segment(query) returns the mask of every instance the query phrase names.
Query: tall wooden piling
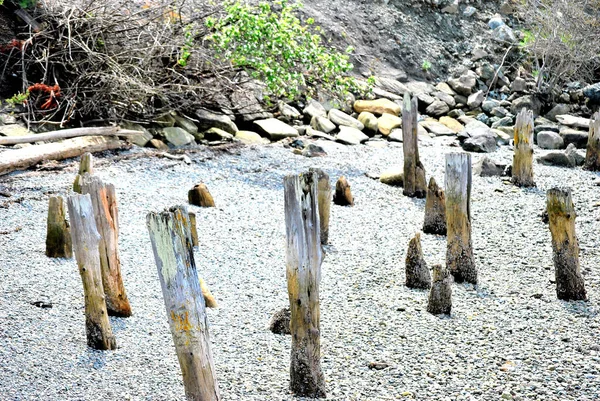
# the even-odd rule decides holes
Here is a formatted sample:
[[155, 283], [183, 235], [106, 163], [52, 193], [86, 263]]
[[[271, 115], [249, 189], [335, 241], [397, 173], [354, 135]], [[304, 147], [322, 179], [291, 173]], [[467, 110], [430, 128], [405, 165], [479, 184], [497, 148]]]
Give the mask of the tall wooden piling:
[[328, 244], [329, 236], [329, 225], [330, 213], [332, 198], [332, 192], [329, 175], [319, 168], [310, 168], [309, 171], [317, 173], [318, 179], [318, 204], [320, 221], [321, 235], [321, 244]]
[[66, 219], [65, 203], [63, 197], [59, 196], [52, 196], [49, 200], [49, 204], [47, 220], [46, 255], [53, 258], [72, 258], [72, 244], [70, 226]]
[[426, 196], [427, 186], [424, 167], [419, 159], [418, 144], [418, 102], [416, 97], [411, 99], [410, 95], [407, 91], [404, 96], [402, 116], [403, 145], [404, 161], [404, 184], [403, 195], [411, 197], [423, 198]]
[[196, 185], [188, 191], [188, 200], [190, 204], [202, 207], [215, 207], [215, 202], [207, 187], [204, 183], [201, 183]]
[[75, 195], [68, 198], [68, 208], [72, 231], [72, 238], [74, 251], [84, 290], [87, 342], [90, 347], [100, 350], [109, 350], [116, 349], [116, 341], [112, 333], [105, 302], [101, 273], [99, 255], [97, 250], [100, 239], [96, 226], [90, 195]]
[[514, 152], [512, 170], [512, 182], [516, 185], [522, 187], [531, 187], [535, 186], [533, 175], [533, 137], [534, 127], [533, 113], [523, 108], [517, 115], [514, 130]]
[[220, 399], [212, 356], [204, 297], [201, 289], [192, 248], [189, 216], [184, 207], [176, 207], [161, 213], [151, 213], [147, 215], [147, 223], [161, 286], [170, 328], [183, 376], [186, 398], [193, 401], [216, 401]]
[[427, 311], [432, 314], [436, 315], [443, 314], [450, 314], [452, 306], [452, 290], [451, 286], [452, 282], [452, 277], [446, 267], [439, 265], [435, 265], [433, 268], [433, 282], [430, 291], [428, 302]]
[[477, 284], [477, 270], [474, 259], [471, 238], [471, 226], [470, 203], [472, 172], [471, 155], [467, 153], [451, 153], [446, 155], [446, 165], [445, 178], [447, 237], [447, 248], [446, 259], [447, 267], [457, 283], [465, 281], [473, 284]]
[[285, 176], [284, 181], [286, 235], [287, 246], [286, 251], [287, 261], [286, 270], [291, 316], [290, 328], [292, 335], [292, 345], [290, 375], [290, 389], [296, 396], [325, 398], [325, 385], [320, 360], [320, 320], [319, 287], [321, 272], [322, 255], [320, 235], [320, 225], [318, 207], [318, 178], [315, 172], [306, 174]]
[[405, 261], [406, 285], [407, 287], [411, 288], [426, 289], [431, 287], [431, 278], [429, 270], [423, 256], [420, 237], [420, 233], [416, 233], [414, 238], [410, 240]]
[[589, 130], [587, 147], [586, 152], [586, 156], [584, 166], [585, 170], [596, 171], [600, 171], [600, 111], [594, 114], [590, 122], [590, 126]]
[[94, 211], [96, 224], [101, 237], [98, 250], [100, 255], [102, 277], [108, 312], [110, 316], [126, 317], [131, 316], [132, 312], [122, 279], [118, 245], [119, 230], [118, 225], [118, 209], [114, 185], [110, 184], [104, 184], [100, 178], [89, 174], [83, 174], [81, 181], [81, 193], [90, 195]]
[[565, 189], [553, 188], [547, 191], [547, 209], [549, 221], [549, 225], [552, 237], [553, 257], [554, 262], [557, 293], [558, 298], [562, 300], [587, 300], [583, 277], [580, 270], [579, 259], [579, 249], [578, 242], [575, 231], [575, 222], [576, 214], [572, 200], [570, 189]]

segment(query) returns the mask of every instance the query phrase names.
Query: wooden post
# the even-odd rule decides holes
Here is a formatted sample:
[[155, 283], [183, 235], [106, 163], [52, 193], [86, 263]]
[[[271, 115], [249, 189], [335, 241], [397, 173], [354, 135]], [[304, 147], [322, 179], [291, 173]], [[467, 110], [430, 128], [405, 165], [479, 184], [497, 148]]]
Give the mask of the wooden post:
[[425, 207], [424, 221], [423, 228], [423, 232], [430, 234], [446, 235], [447, 230], [446, 223], [446, 204], [444, 191], [440, 189], [433, 177], [431, 177], [428, 186]]
[[110, 316], [127, 317], [131, 316], [131, 307], [122, 280], [121, 270], [118, 247], [118, 210], [114, 185], [103, 183], [100, 178], [86, 173], [81, 178], [81, 190], [83, 194], [90, 194], [97, 227], [101, 237], [98, 250], [100, 257], [102, 278], [108, 312]]
[[269, 324], [269, 330], [275, 334], [287, 335], [291, 335], [290, 328], [290, 324], [291, 312], [289, 307], [284, 307], [274, 313]]
[[188, 191], [188, 200], [190, 204], [202, 207], [215, 207], [215, 202], [207, 187], [204, 183], [200, 183]]
[[325, 398], [325, 384], [320, 362], [320, 321], [319, 288], [321, 273], [322, 253], [320, 235], [320, 226], [318, 208], [318, 178], [315, 172], [306, 174], [285, 176], [284, 181], [286, 235], [287, 245], [286, 249], [287, 261], [286, 273], [291, 314], [292, 352], [291, 350], [290, 388], [293, 393], [302, 397]]
[[72, 258], [72, 244], [70, 228], [69, 224], [66, 219], [65, 203], [63, 197], [59, 196], [52, 196], [49, 200], [47, 223], [46, 254], [48, 257], [55, 258]]
[[93, 172], [93, 157], [91, 153], [87, 152], [82, 155], [80, 161], [79, 172], [74, 181], [73, 186], [73, 191], [77, 193], [81, 193], [81, 182], [83, 175], [87, 173], [91, 175]]
[[470, 200], [472, 173], [471, 155], [467, 153], [451, 153], [446, 155], [446, 163], [445, 178], [446, 192], [447, 252], [446, 256], [447, 268], [454, 277], [455, 281], [477, 284], [477, 270], [474, 259], [471, 240], [471, 229]]
[[193, 247], [198, 247], [199, 245], [198, 235], [197, 228], [196, 214], [191, 212], [189, 214], [189, 219], [191, 227], [191, 231], [192, 243]]
[[533, 177], [533, 130], [534, 123], [532, 111], [528, 111], [524, 108], [517, 114], [516, 121], [514, 128], [514, 153], [512, 171], [512, 181], [515, 185], [523, 187], [531, 187], [536, 186]]
[[452, 287], [451, 289], [452, 278], [447, 268], [441, 265], [435, 265], [433, 268], [433, 281], [429, 296], [427, 310], [428, 312], [436, 315], [441, 314], [450, 314], [452, 305]]
[[112, 333], [105, 302], [100, 267], [100, 260], [97, 252], [100, 236], [96, 228], [91, 200], [89, 195], [75, 195], [69, 197], [67, 202], [72, 230], [72, 239], [76, 258], [84, 289], [87, 342], [88, 346], [100, 350], [109, 350], [116, 349], [116, 341]]
[[189, 216], [184, 207], [176, 207], [161, 213], [148, 213], [147, 223], [161, 286], [170, 328], [182, 372], [186, 398], [195, 401], [215, 401], [220, 399], [211, 349], [205, 303], [201, 289], [192, 249]]
[[325, 245], [328, 243], [329, 233], [329, 224], [332, 193], [329, 177], [330, 176], [321, 169], [315, 168], [310, 168], [309, 172], [316, 172], [318, 176], [318, 204], [320, 221], [321, 235], [321, 243]]
[[590, 122], [590, 124], [584, 169], [592, 171], [600, 171], [600, 111], [594, 114]]
[[335, 193], [333, 199], [334, 203], [341, 206], [354, 206], [353, 197], [351, 191], [350, 185], [344, 176], [341, 176], [336, 183], [336, 188]]
[[431, 278], [429, 270], [423, 256], [420, 238], [420, 233], [416, 233], [414, 238], [410, 240], [405, 261], [406, 281], [406, 286], [410, 288], [426, 289], [431, 287]]
[[566, 189], [552, 188], [547, 191], [547, 208], [549, 220], [549, 225], [552, 237], [553, 257], [558, 298], [562, 300], [587, 300], [586, 292], [579, 264], [579, 249], [578, 242], [575, 231], [575, 222], [576, 214], [572, 200], [570, 189]]
[[411, 197], [424, 198], [426, 195], [426, 183], [425, 170], [419, 158], [418, 145], [418, 124], [417, 120], [418, 108], [417, 98], [415, 97], [411, 100], [410, 94], [407, 91], [404, 96], [402, 119], [403, 142], [404, 162], [404, 186], [403, 195]]

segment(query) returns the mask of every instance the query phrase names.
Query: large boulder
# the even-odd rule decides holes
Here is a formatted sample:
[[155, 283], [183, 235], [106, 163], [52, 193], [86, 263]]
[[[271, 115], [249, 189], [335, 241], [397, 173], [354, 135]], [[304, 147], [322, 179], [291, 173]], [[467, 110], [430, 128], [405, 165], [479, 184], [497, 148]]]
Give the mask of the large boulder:
[[471, 137], [466, 139], [462, 144], [463, 149], [466, 151], [485, 153], [490, 153], [495, 151], [497, 146], [496, 141], [496, 137], [491, 133], [489, 134], [483, 134]]
[[478, 108], [482, 104], [485, 97], [485, 95], [483, 91], [479, 91], [477, 92], [472, 94], [468, 97], [467, 104], [469, 108], [473, 109]]
[[275, 141], [286, 138], [291, 137], [296, 137], [300, 135], [297, 129], [281, 121], [274, 118], [268, 118], [270, 119], [259, 120], [255, 120], [254, 123], [261, 133], [263, 133], [273, 141]]
[[437, 121], [433, 120], [425, 120], [421, 122], [420, 121], [420, 125], [424, 127], [428, 132], [436, 136], [452, 136], [456, 134], [456, 132], [445, 125]]
[[478, 161], [473, 164], [473, 174], [483, 177], [499, 176], [503, 175], [506, 168], [506, 165], [495, 163], [490, 160], [487, 156], [483, 156]]
[[404, 182], [403, 177], [403, 166], [397, 165], [399, 166], [394, 166], [389, 168], [382, 173], [379, 179], [381, 183], [392, 186], [402, 187]]
[[477, 76], [475, 72], [469, 70], [457, 78], [453, 78], [448, 81], [449, 86], [455, 91], [459, 94], [465, 96], [469, 96], [472, 92], [476, 85], [477, 81]]
[[235, 134], [235, 138], [242, 142], [246, 144], [261, 144], [266, 142], [266, 143], [270, 142], [265, 138], [261, 137], [258, 133], [250, 131], [239, 131]]
[[357, 145], [363, 142], [365, 142], [370, 138], [361, 131], [355, 128], [346, 126], [340, 126], [340, 132], [337, 134], [336, 139], [339, 142], [349, 145]]
[[451, 117], [447, 116], [444, 116], [439, 119], [439, 122], [454, 132], [457, 133], [463, 130], [464, 126], [457, 120]]
[[386, 91], [398, 96], [403, 96], [408, 90], [407, 86], [395, 79], [386, 77], [376, 77], [376, 86]]
[[215, 127], [212, 128], [204, 132], [204, 139], [208, 140], [209, 141], [230, 141], [235, 137], [231, 134], [225, 131]]
[[453, 108], [456, 106], [456, 102], [453, 96], [441, 91], [437, 91], [432, 94], [435, 98], [444, 102], [450, 107], [448, 108]]
[[205, 109], [199, 109], [195, 111], [195, 113], [198, 120], [197, 125], [199, 131], [205, 131], [213, 127], [221, 129], [232, 134], [234, 134], [238, 131], [238, 127], [236, 125], [228, 116], [221, 114], [216, 113]]
[[557, 116], [560, 115], [568, 114], [571, 110], [571, 106], [567, 104], [561, 103], [554, 105], [554, 107], [544, 116], [551, 121], [556, 122], [557, 122]]
[[380, 133], [385, 136], [388, 136], [394, 128], [398, 128], [402, 126], [402, 119], [394, 115], [384, 113], [378, 120], [378, 128]]
[[540, 148], [545, 149], [560, 149], [564, 147], [564, 141], [562, 137], [558, 133], [551, 131], [542, 131], [537, 134], [537, 143]]
[[556, 166], [563, 167], [571, 167], [571, 168], [583, 165], [585, 157], [577, 152], [576, 148], [571, 143], [564, 152], [552, 152], [542, 156], [537, 159], [539, 163], [546, 165]]
[[327, 112], [322, 104], [311, 99], [303, 110], [303, 113], [307, 122], [311, 121], [315, 117], [326, 117]]
[[364, 126], [364, 131], [368, 132], [369, 133], [376, 134], [378, 130], [378, 119], [373, 113], [364, 111], [358, 115], [358, 121], [360, 121]]
[[425, 109], [426, 114], [437, 117], [440, 116], [447, 114], [450, 110], [449, 106], [446, 102], [436, 99]]
[[327, 134], [335, 130], [336, 128], [335, 124], [325, 117], [321, 116], [316, 116], [316, 115], [311, 119], [310, 124], [310, 126], [314, 129], [318, 131], [320, 131]]
[[586, 86], [583, 90], [583, 95], [591, 101], [589, 102], [596, 103], [600, 103], [600, 82], [590, 85]]
[[560, 124], [575, 128], [582, 128], [589, 131], [590, 121], [588, 118], [579, 117], [570, 115], [556, 115], [556, 119]]
[[162, 129], [162, 134], [166, 141], [175, 147], [179, 147], [187, 145], [194, 142], [195, 137], [183, 129], [179, 127], [166, 127]]
[[331, 109], [328, 114], [328, 117], [330, 121], [339, 126], [347, 126], [355, 128], [362, 131], [364, 129], [364, 125], [358, 120], [342, 111], [335, 109]]
[[[560, 131], [560, 136], [562, 137], [565, 146], [569, 146], [572, 143], [575, 147], [583, 149], [587, 147], [588, 138], [589, 134], [586, 132], [564, 127]], [[538, 143], [539, 141], [539, 133], [538, 135]]]
[[511, 113], [516, 115], [524, 108], [532, 111], [535, 116], [539, 115], [542, 105], [539, 99], [535, 96], [530, 95], [526, 95], [518, 98], [514, 100], [511, 104]]
[[401, 113], [401, 106], [397, 104], [390, 100], [381, 98], [383, 99], [369, 100], [357, 100], [354, 104], [354, 110], [358, 113], [365, 112], [369, 112], [378, 115], [387, 114], [391, 114], [397, 116]]

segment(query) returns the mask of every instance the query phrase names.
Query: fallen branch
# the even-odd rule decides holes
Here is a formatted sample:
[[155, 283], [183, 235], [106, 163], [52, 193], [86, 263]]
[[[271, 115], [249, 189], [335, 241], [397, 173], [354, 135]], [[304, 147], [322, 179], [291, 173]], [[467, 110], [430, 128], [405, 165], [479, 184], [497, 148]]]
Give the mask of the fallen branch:
[[35, 165], [45, 160], [61, 160], [79, 156], [87, 152], [93, 153], [107, 150], [120, 149], [126, 146], [123, 142], [115, 138], [109, 138], [101, 136], [93, 136], [89, 137], [81, 137], [54, 143], [33, 146], [14, 150], [10, 150], [0, 153], [0, 176], [18, 170], [23, 170]]
[[160, 153], [158, 153], [157, 156], [162, 157], [173, 160], [178, 160], [182, 161], [186, 164], [188, 164], [188, 165], [192, 163], [192, 160], [186, 155], [185, 154], [181, 155], [174, 155], [164, 152]]
[[144, 133], [140, 131], [122, 129], [119, 127], [86, 127], [84, 128], [78, 128], [68, 129], [42, 134], [38, 134], [22, 136], [0, 137], [0, 145], [11, 145], [23, 143], [31, 143], [43, 141], [48, 141], [87, 136], [108, 136], [112, 135], [125, 136], [130, 136]]

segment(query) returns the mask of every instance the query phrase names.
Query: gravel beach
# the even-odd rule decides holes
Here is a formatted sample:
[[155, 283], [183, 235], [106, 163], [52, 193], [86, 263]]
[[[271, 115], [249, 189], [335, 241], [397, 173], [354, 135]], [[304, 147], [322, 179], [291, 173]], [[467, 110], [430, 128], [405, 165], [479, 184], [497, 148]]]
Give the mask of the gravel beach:
[[[168, 324], [145, 220], [147, 213], [187, 202], [187, 190], [202, 180], [215, 198], [217, 208], [196, 209], [200, 246], [195, 255], [198, 267], [220, 306], [208, 311], [213, 354], [222, 400], [295, 400], [288, 390], [291, 337], [272, 334], [268, 329], [271, 314], [288, 303], [285, 276], [285, 235], [282, 177], [318, 166], [330, 174], [333, 186], [340, 175], [348, 177], [355, 200], [355, 207], [332, 206], [329, 244], [322, 267], [321, 298], [322, 363], [329, 400], [600, 400], [600, 222], [598, 173], [533, 164], [537, 188], [519, 189], [496, 177], [473, 177], [472, 204], [472, 238], [480, 282], [478, 286], [453, 284], [453, 316], [440, 318], [426, 313], [427, 291], [405, 288], [404, 260], [408, 242], [422, 226], [425, 201], [403, 197], [401, 188], [390, 187], [366, 176], [402, 162], [402, 144], [391, 144], [385, 149], [320, 142], [329, 156], [310, 159], [294, 154], [279, 144], [256, 147], [234, 147], [225, 152], [207, 149], [190, 154], [193, 164], [153, 157], [114, 160], [113, 154], [96, 158], [96, 175], [116, 186], [119, 207], [121, 264], [133, 316], [126, 319], [110, 318], [119, 349], [107, 352], [93, 351], [86, 346], [82, 286], [75, 260], [49, 259], [44, 255], [48, 196], [69, 193], [78, 165], [74, 160], [63, 162], [68, 167], [55, 171], [25, 171], [0, 178], [0, 188], [13, 196], [0, 198], [0, 400], [185, 400], [181, 376]], [[545, 190], [557, 185], [571, 187], [577, 214], [576, 227], [581, 249], [580, 259], [589, 301], [568, 303], [556, 299], [550, 233], [540, 216], [546, 204]], [[437, 138], [420, 144], [421, 159], [428, 174], [444, 187], [444, 153], [461, 150]], [[429, 267], [445, 261], [446, 237], [422, 235], [423, 252]], [[512, 149], [505, 146], [488, 157], [508, 164], [512, 159]], [[51, 301], [53, 308], [43, 310], [30, 303], [41, 300]], [[369, 362], [385, 362], [390, 366], [382, 370], [370, 370]]]

